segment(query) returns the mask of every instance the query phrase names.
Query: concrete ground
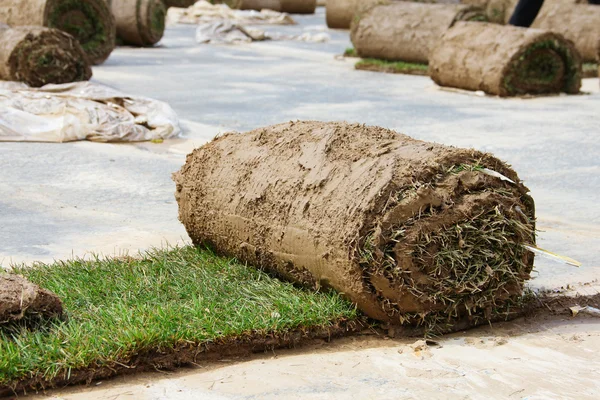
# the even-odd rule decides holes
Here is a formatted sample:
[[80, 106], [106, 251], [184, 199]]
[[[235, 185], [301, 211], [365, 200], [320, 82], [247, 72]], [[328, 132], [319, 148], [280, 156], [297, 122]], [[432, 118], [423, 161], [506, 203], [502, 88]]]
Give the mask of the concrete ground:
[[[585, 79], [583, 88], [589, 94], [528, 99], [505, 99], [441, 90], [429, 78], [354, 71], [353, 61], [337, 58], [350, 44], [347, 31], [328, 31], [332, 39], [327, 43], [269, 42], [235, 46], [198, 45], [194, 41], [194, 26], [169, 27], [159, 47], [147, 49], [118, 48], [104, 65], [94, 68], [94, 80], [134, 94], [144, 95], [169, 102], [179, 115], [186, 130], [186, 138], [158, 144], [102, 144], [86, 142], [59, 144], [29, 143], [0, 143], [0, 261], [5, 267], [15, 262], [49, 261], [94, 253], [111, 254], [135, 253], [146, 248], [189, 241], [183, 226], [178, 221], [171, 173], [181, 167], [188, 152], [220, 132], [249, 129], [295, 119], [344, 120], [387, 127], [420, 139], [488, 151], [511, 163], [530, 189], [536, 202], [540, 246], [584, 263], [579, 269], [536, 257], [536, 277], [531, 285], [551, 289], [572, 284], [582, 294], [598, 294], [597, 278], [600, 274], [600, 96], [599, 79]], [[444, 385], [458, 385], [460, 395], [469, 398], [507, 397], [501, 389], [522, 371], [531, 370], [532, 384], [525, 389], [516, 384], [514, 398], [547, 398], [557, 388], [572, 385], [554, 398], [597, 398], [600, 392], [597, 363], [592, 355], [599, 350], [600, 325], [591, 322], [584, 327], [586, 338], [573, 347], [568, 337], [582, 335], [579, 328], [567, 324], [541, 332], [544, 338], [523, 336], [509, 342], [515, 352], [525, 351], [540, 362], [506, 374], [507, 354], [491, 362], [495, 372], [484, 372], [481, 357], [495, 357], [492, 347], [462, 360], [477, 374], [474, 381], [462, 380], [448, 369], [444, 356], [428, 358], [426, 381], [418, 381], [405, 369], [387, 369], [387, 364], [400, 362], [397, 350], [371, 343], [352, 351], [363, 367], [348, 368], [347, 380], [335, 381], [336, 368], [327, 364], [346, 357], [340, 348], [320, 358], [299, 353], [286, 364], [268, 362], [261, 376], [256, 374], [256, 361], [209, 371], [194, 371], [199, 381], [216, 382], [201, 394], [219, 387], [218, 379], [232, 373], [270, 382], [251, 392], [222, 390], [216, 398], [294, 398], [298, 384], [285, 377], [294, 363], [315, 364], [301, 375], [313, 389], [297, 392], [306, 398], [345, 398], [357, 394], [362, 398], [423, 398], [422, 386], [440, 387], [439, 392], [429, 392], [430, 398], [457, 398]], [[104, 397], [109, 398], [197, 398], [179, 378], [173, 377], [156, 387], [169, 395], [138, 393], [138, 397]], [[298, 16], [299, 26], [265, 28], [285, 33], [324, 29], [323, 9], [314, 16]], [[558, 352], [570, 352], [568, 360], [549, 350], [537, 351], [535, 346], [554, 346], [563, 338]], [[338, 393], [336, 387], [351, 387], [352, 380], [358, 392]], [[85, 398], [100, 398], [108, 394], [87, 390]], [[312, 390], [326, 380], [334, 382], [320, 390]], [[391, 382], [390, 370], [404, 378]], [[471, 395], [468, 389], [477, 389], [481, 396]], [[448, 372], [456, 381], [445, 379]]]

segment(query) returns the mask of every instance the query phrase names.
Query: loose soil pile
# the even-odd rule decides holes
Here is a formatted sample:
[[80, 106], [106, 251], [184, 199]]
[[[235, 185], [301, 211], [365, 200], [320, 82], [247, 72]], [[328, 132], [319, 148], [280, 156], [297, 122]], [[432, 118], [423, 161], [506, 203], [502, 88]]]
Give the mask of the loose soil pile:
[[86, 56], [79, 44], [72, 36], [59, 30], [40, 27], [26, 26], [11, 28], [6, 25], [0, 24], [0, 80], [19, 81], [26, 83], [30, 86], [39, 87], [49, 83], [60, 84], [91, 79], [92, 72]]
[[572, 44], [560, 35], [543, 30], [500, 25], [489, 23], [479, 23], [459, 22], [446, 32], [432, 52], [429, 67], [430, 76], [439, 85], [471, 90], [481, 90], [487, 93], [502, 96], [557, 93], [562, 92], [573, 94], [578, 93], [581, 86], [581, 61], [578, 53]]
[[559, 33], [574, 43], [581, 56], [584, 61], [595, 61], [597, 56], [598, 46], [598, 38], [600, 38], [600, 7], [596, 5], [578, 4], [556, 4], [553, 6], [544, 6], [532, 25], [535, 28], [544, 29]]
[[[519, 299], [533, 265], [533, 255], [522, 244], [534, 244], [534, 203], [514, 171], [489, 154], [419, 141], [386, 129], [346, 123], [291, 122], [255, 130], [244, 134], [226, 134], [188, 155], [186, 163], [174, 176], [180, 218], [195, 245], [209, 245], [220, 253], [230, 255], [282, 277], [313, 288], [332, 288], [342, 293], [370, 317], [390, 323], [422, 326], [431, 331], [440, 332], [484, 322], [501, 315]], [[495, 170], [516, 183], [493, 176]]]
[[61, 317], [63, 313], [62, 301], [53, 293], [30, 282], [25, 278], [18, 275], [0, 273], [0, 324], [17, 321], [25, 319], [40, 318], [50, 318]]
[[118, 38], [122, 40], [123, 43], [138, 46], [150, 46], [156, 44], [163, 36], [165, 28], [166, 8], [162, 0], [109, 0], [112, 13], [115, 19]]
[[482, 20], [486, 19], [481, 9], [470, 5], [428, 4], [396, 2], [374, 6], [355, 16], [351, 31], [351, 39], [359, 56], [369, 58], [420, 63], [428, 63], [430, 51], [439, 40], [443, 33], [457, 21], [468, 20]]
[[116, 32], [114, 19], [105, 0], [3, 0], [0, 6], [0, 20], [12, 26], [35, 25], [58, 29], [68, 33], [77, 39], [93, 64], [100, 64], [109, 56], [115, 46], [115, 38]]

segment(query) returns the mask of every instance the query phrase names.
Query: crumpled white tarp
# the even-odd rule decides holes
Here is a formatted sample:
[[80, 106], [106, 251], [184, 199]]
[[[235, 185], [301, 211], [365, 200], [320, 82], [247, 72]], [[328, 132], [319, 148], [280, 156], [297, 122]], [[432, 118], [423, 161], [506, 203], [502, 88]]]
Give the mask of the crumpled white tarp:
[[169, 105], [163, 102], [147, 98], [127, 95], [109, 87], [89, 82], [80, 82], [56, 85], [47, 85], [40, 88], [31, 88], [21, 83], [0, 81], [0, 141], [19, 141], [64, 142], [80, 140], [88, 140], [100, 142], [126, 142], [156, 140], [177, 137], [181, 132], [177, 115]]
[[223, 4], [219, 4], [213, 5], [206, 1], [202, 0], [197, 2], [188, 8], [180, 8], [170, 7], [168, 11], [166, 20], [168, 25], [173, 25], [178, 23], [187, 24], [196, 24], [220, 21], [231, 21], [239, 24], [254, 25], [262, 24], [279, 25], [292, 25], [296, 23], [289, 14], [265, 9], [260, 11], [250, 10], [234, 10]]
[[289, 35], [277, 33], [266, 32], [257, 28], [249, 28], [232, 21], [218, 21], [216, 22], [200, 24], [197, 28], [196, 33], [196, 42], [203, 44], [233, 44], [248, 43], [253, 41], [274, 40], [291, 40], [309, 42], [325, 42], [330, 39], [329, 35], [325, 33], [312, 33], [308, 32], [298, 35]]

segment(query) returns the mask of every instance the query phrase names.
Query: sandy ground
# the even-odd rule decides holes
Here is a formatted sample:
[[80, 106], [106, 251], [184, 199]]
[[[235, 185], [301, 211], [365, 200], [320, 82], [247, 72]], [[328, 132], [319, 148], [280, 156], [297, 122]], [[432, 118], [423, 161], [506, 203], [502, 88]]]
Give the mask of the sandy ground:
[[[190, 241], [178, 219], [171, 174], [184, 163], [187, 152], [223, 131], [241, 131], [294, 119], [345, 120], [389, 127], [420, 139], [488, 151], [511, 163], [531, 190], [536, 203], [540, 246], [583, 262], [579, 270], [537, 257], [534, 287], [551, 289], [571, 285], [584, 294], [598, 294], [600, 234], [600, 94], [598, 78], [584, 80], [585, 95], [522, 99], [502, 99], [439, 89], [429, 78], [355, 71], [351, 60], [336, 58], [350, 44], [347, 31], [329, 31], [332, 40], [326, 43], [271, 42], [240, 46], [196, 45], [193, 26], [170, 27], [159, 47], [150, 49], [118, 48], [104, 65], [94, 68], [94, 80], [128, 92], [168, 101], [179, 114], [186, 129], [186, 138], [159, 144], [116, 145], [84, 142], [63, 144], [23, 143], [0, 143], [0, 261], [5, 267], [15, 262], [49, 261], [92, 254], [133, 254], [149, 247]], [[598, 398], [599, 382], [600, 321], [578, 320], [523, 327], [518, 324], [446, 338], [441, 344], [416, 357], [405, 342], [368, 338], [343, 340], [311, 351], [283, 352], [245, 362], [230, 362], [175, 374], [132, 377], [82, 391], [53, 394], [59, 398], [155, 399], [230, 398], [497, 398]], [[317, 15], [298, 17], [299, 26], [266, 28], [287, 33], [324, 29], [324, 14], [321, 8]]]

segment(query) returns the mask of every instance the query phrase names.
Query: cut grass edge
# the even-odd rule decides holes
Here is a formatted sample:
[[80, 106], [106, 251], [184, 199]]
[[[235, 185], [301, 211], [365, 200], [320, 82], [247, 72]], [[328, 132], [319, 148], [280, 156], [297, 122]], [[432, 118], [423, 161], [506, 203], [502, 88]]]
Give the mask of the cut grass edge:
[[359, 61], [355, 64], [355, 69], [360, 70], [364, 70], [378, 72], [415, 75], [424, 76], [428, 76], [428, 65], [426, 64], [415, 63], [399, 61], [390, 61], [370, 58], [366, 58]]

